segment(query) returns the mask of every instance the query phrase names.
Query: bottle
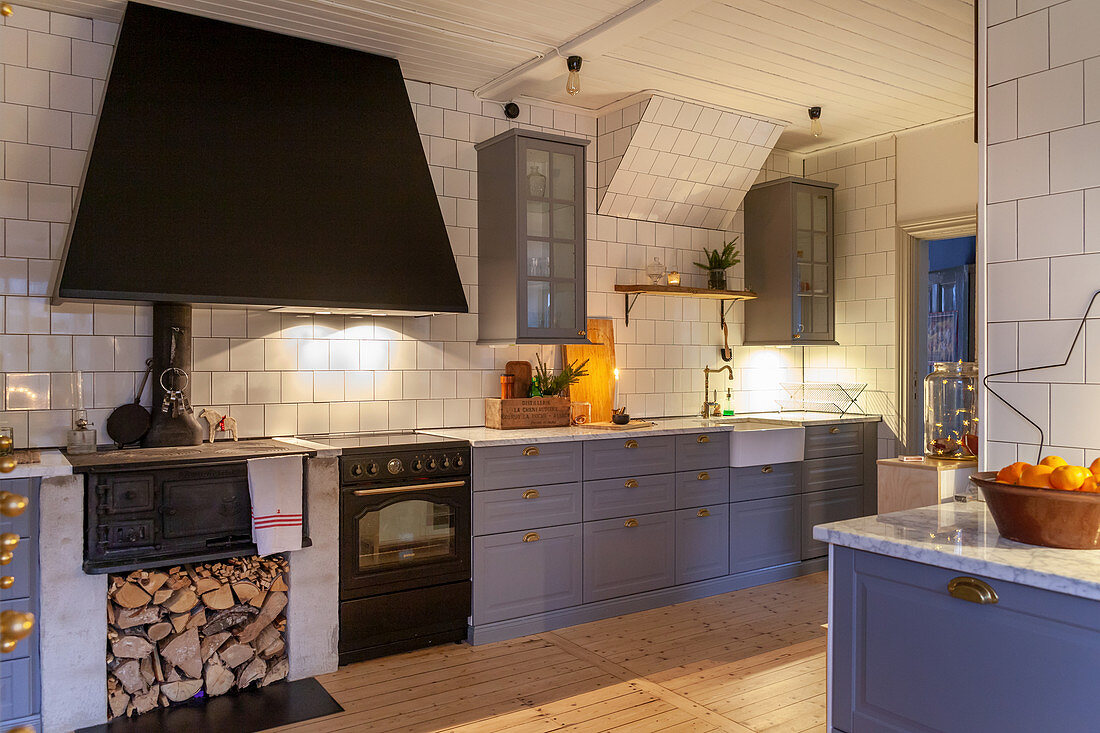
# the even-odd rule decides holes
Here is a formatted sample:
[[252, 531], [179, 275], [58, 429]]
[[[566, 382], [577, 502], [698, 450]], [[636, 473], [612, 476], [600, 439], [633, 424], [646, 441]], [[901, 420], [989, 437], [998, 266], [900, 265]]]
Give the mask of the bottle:
[[727, 390], [723, 412], [723, 416], [734, 416], [735, 414], [732, 397], [731, 388], [727, 387]]

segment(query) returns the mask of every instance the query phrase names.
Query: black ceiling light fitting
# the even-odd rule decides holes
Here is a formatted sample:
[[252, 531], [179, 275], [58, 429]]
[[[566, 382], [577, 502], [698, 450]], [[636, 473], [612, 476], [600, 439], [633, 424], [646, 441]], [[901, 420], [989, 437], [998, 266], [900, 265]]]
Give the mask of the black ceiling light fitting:
[[503, 109], [505, 116], [509, 119], [514, 119], [518, 117], [520, 113], [520, 108], [518, 104], [513, 101], [511, 101], [503, 105]]
[[823, 131], [820, 120], [822, 107], [818, 106], [815, 106], [808, 108], [808, 116], [811, 121], [810, 126], [810, 132], [815, 138], [821, 136]]
[[566, 58], [568, 73], [566, 88], [567, 93], [571, 96], [576, 96], [580, 91], [580, 78], [579, 74], [583, 58], [574, 54]]

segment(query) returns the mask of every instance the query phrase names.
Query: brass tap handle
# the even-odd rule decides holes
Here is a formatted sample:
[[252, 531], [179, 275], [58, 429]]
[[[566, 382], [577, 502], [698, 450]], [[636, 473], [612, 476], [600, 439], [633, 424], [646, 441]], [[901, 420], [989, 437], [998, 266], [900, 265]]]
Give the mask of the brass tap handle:
[[708, 472], [704, 471], [697, 474], [697, 480], [703, 481], [705, 480], [709, 480], [710, 476]]
[[27, 497], [15, 493], [4, 491], [0, 491], [0, 512], [5, 516], [13, 518], [21, 515], [25, 510], [29, 501]]
[[523, 449], [522, 454], [529, 457], [538, 456], [540, 453], [539, 448], [535, 446], [528, 446]]
[[697, 436], [697, 443], [702, 444], [709, 443], [710, 441], [709, 436], [704, 434]]
[[628, 449], [633, 449], [638, 447], [638, 444], [636, 440], [630, 439], [632, 440], [628, 440], [624, 443], [624, 447]]
[[522, 494], [522, 498], [526, 500], [531, 499], [539, 498], [540, 495], [538, 489], [528, 489]]
[[522, 540], [524, 543], [535, 542], [540, 540], [539, 534], [535, 532], [529, 532], [524, 535]]
[[8, 653], [14, 650], [17, 643], [31, 634], [33, 630], [35, 621], [33, 614], [20, 612], [12, 610], [5, 610], [0, 613], [0, 652]]
[[993, 588], [983, 580], [966, 576], [960, 576], [948, 581], [948, 592], [952, 597], [962, 600], [983, 605], [998, 603], [999, 597]]
[[836, 434], [839, 432], [840, 428], [837, 426], [831, 426], [829, 430], [830, 435], [831, 434]]
[[15, 579], [13, 576], [0, 576], [0, 590], [5, 590], [9, 589], [13, 586]]
[[14, 550], [19, 543], [20, 538], [18, 534], [9, 532], [0, 534], [0, 550], [9, 552]]
[[697, 517], [703, 518], [708, 517], [712, 514], [705, 508], [700, 508], [697, 513]]
[[638, 526], [638, 521], [634, 518], [629, 518], [624, 522], [624, 526], [628, 528], [633, 528]]

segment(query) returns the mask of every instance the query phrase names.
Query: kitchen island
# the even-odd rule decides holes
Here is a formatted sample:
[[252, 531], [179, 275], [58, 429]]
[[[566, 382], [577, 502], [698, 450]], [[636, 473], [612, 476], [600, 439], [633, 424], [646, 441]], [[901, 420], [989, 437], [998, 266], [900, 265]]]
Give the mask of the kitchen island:
[[1096, 730], [1100, 716], [1097, 664], [1100, 654], [1100, 552], [1036, 547], [1002, 539], [984, 503], [971, 501], [846, 520], [816, 527], [813, 536], [830, 544], [829, 701], [830, 731], [837, 733], [864, 731], [1026, 732]]
[[574, 427], [509, 430], [466, 428], [418, 431], [470, 441], [473, 500], [471, 509], [473, 605], [468, 639], [477, 645], [698, 598], [824, 570], [828, 547], [812, 538], [813, 525], [874, 512], [878, 416], [801, 413], [768, 413], [722, 419], [682, 418], [658, 419], [652, 427], [617, 431]]

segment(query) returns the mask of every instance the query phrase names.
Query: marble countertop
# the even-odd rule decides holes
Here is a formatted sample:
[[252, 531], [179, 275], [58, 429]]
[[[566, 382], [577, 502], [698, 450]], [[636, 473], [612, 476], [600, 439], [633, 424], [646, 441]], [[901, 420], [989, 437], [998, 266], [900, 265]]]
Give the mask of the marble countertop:
[[0, 475], [0, 480], [28, 478], [37, 478], [55, 476], [70, 475], [74, 472], [72, 466], [60, 450], [40, 449], [40, 463], [19, 463], [12, 472]]
[[790, 412], [773, 413], [747, 413], [721, 420], [707, 420], [697, 417], [653, 418], [654, 426], [623, 430], [596, 429], [579, 427], [561, 427], [503, 430], [481, 427], [422, 429], [417, 433], [467, 440], [475, 447], [506, 445], [531, 442], [561, 442], [566, 441], [615, 438], [625, 435], [664, 435], [704, 431], [735, 431], [749, 422], [762, 422], [774, 424], [778, 427], [788, 426], [793, 427], [881, 421], [881, 416], [860, 414], [840, 415], [824, 413]]
[[1084, 598], [1100, 600], [1100, 551], [1055, 549], [1022, 544], [1002, 538], [983, 501], [939, 505], [819, 525], [812, 531], [815, 539], [838, 545], [1021, 584]]

